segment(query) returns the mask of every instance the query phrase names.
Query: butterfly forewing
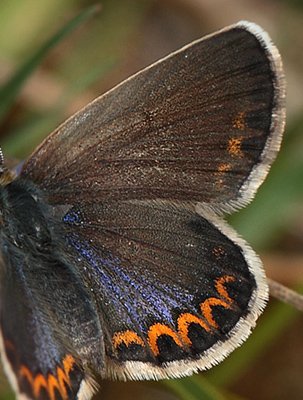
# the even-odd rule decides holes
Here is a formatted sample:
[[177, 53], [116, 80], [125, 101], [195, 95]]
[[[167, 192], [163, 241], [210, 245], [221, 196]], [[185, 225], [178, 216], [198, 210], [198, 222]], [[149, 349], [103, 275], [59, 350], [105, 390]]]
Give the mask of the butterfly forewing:
[[82, 202], [101, 201], [108, 199], [153, 199], [157, 198], [203, 202], [211, 204], [213, 208], [228, 210], [228, 204], [236, 206], [250, 199], [266, 175], [269, 166], [278, 150], [281, 137], [283, 110], [283, 79], [280, 75], [281, 63], [265, 34], [257, 39], [254, 25], [238, 25], [198, 41], [169, 56], [127, 80], [90, 104], [61, 126], [38, 148], [25, 165], [21, 175], [33, 181], [46, 190], [51, 204], [74, 203], [75, 197], [80, 197]]

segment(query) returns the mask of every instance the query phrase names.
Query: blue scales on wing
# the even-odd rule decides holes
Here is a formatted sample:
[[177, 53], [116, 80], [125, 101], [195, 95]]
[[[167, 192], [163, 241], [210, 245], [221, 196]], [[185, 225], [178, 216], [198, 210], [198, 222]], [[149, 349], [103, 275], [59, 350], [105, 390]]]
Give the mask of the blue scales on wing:
[[[237, 329], [237, 324], [248, 317], [252, 305], [250, 301], [256, 288], [255, 278], [251, 273], [243, 250], [229, 239], [211, 222], [196, 213], [158, 202], [116, 202], [73, 206], [64, 216], [68, 253], [74, 255], [75, 267], [81, 275], [91, 294], [97, 310], [104, 335], [106, 358], [105, 367], [109, 376], [114, 371], [119, 378], [131, 377], [138, 378], [178, 375], [174, 371], [174, 363], [187, 362], [201, 369], [209, 367], [227, 354], [233, 347], [233, 343], [239, 343], [243, 332]], [[217, 359], [208, 354], [208, 348], [226, 341]], [[134, 367], [136, 362], [141, 362], [143, 366], [149, 365], [149, 370]]]

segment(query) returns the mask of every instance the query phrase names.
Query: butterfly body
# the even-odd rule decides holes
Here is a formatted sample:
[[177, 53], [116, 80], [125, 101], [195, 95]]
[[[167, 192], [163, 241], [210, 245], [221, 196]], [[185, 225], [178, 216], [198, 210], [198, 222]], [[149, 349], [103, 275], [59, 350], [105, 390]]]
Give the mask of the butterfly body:
[[[93, 344], [85, 343], [85, 353], [92, 363], [95, 357], [94, 347], [98, 348], [98, 353], [102, 352], [102, 336], [101, 329], [97, 322], [96, 314], [92, 306], [90, 297], [71, 265], [62, 257], [63, 239], [59, 228], [51, 214], [51, 207], [47, 206], [39, 190], [31, 184], [21, 179], [17, 178], [1, 188], [0, 196], [2, 205], [2, 227], [1, 231], [2, 255], [7, 268], [1, 270], [1, 299], [2, 331], [4, 338], [8, 338], [4, 345], [8, 350], [6, 354], [10, 365], [19, 376], [21, 387], [25, 392], [30, 391], [33, 397], [40, 398], [37, 394], [44, 390], [51, 396], [52, 390], [60, 388], [60, 393], [78, 392], [80, 383], [84, 375], [83, 368], [74, 357], [76, 353], [78, 358], [81, 353], [81, 339], [78, 332], [85, 328], [89, 337], [95, 339]], [[60, 373], [69, 384], [60, 381]], [[36, 346], [38, 342], [42, 351], [37, 353]], [[26, 338], [19, 334], [23, 331], [27, 332]], [[57, 383], [51, 386], [52, 379]], [[97, 357], [100, 366], [101, 357]], [[75, 388], [71, 386], [76, 381]]]
[[0, 229], [1, 247], [0, 316], [2, 351], [4, 366], [19, 399], [46, 400], [90, 399], [95, 389], [92, 376], [95, 372], [103, 378], [136, 379], [155, 379], [183, 376], [209, 368], [221, 361], [248, 337], [266, 303], [268, 292], [264, 272], [257, 254], [222, 220], [221, 214], [238, 208], [249, 202], [264, 179], [280, 145], [284, 121], [284, 82], [279, 54], [264, 32], [253, 24], [240, 23], [188, 46], [135, 75], [93, 102], [63, 124], [41, 144], [27, 161], [16, 178], [2, 165], [0, 181]]

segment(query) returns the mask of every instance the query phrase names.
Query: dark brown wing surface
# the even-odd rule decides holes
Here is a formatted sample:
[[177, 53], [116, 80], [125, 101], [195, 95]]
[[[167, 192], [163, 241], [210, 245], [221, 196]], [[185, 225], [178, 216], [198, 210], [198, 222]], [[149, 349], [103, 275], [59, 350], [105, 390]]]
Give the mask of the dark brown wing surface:
[[228, 211], [249, 201], [265, 177], [280, 145], [284, 113], [284, 85], [279, 54], [266, 35], [254, 25], [246, 23], [237, 25], [195, 42], [140, 72], [97, 99], [68, 120], [43, 142], [25, 164], [21, 176], [31, 180], [47, 191], [50, 203], [56, 204], [71, 203], [78, 197], [82, 203], [112, 199], [153, 199], [157, 198], [210, 203], [218, 211]]

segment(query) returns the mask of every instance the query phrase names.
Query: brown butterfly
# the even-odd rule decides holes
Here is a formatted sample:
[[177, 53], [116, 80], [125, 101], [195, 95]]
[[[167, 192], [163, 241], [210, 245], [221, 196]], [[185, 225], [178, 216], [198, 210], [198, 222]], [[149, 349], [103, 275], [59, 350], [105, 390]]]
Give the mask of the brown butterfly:
[[231, 212], [250, 202], [267, 174], [280, 146], [285, 118], [285, 85], [280, 55], [266, 33], [254, 23], [240, 22], [190, 44], [141, 71], [94, 101], [70, 118], [47, 138], [27, 160], [18, 176], [1, 164], [0, 214], [1, 260], [0, 318], [2, 351], [4, 366], [18, 399], [55, 400], [90, 399], [96, 388], [93, 378], [95, 372], [104, 378], [139, 379], [154, 379], [183, 376], [209, 368], [221, 361], [248, 337], [267, 301], [268, 291], [264, 272], [258, 257], [244, 240], [223, 221], [222, 214]]

